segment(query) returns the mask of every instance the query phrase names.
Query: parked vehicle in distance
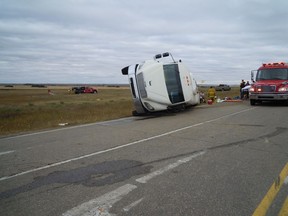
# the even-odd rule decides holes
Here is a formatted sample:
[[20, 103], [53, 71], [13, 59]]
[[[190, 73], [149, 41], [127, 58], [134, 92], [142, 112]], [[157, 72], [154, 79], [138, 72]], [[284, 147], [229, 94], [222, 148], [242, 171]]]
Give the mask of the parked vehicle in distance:
[[231, 87], [229, 85], [225, 84], [221, 84], [215, 87], [216, 92], [217, 91], [230, 91], [231, 89]]
[[72, 90], [75, 94], [92, 93], [98, 93], [97, 89], [95, 88], [84, 86], [80, 86], [82, 87], [73, 87]]
[[[251, 70], [251, 77], [252, 83], [249, 94], [250, 102], [251, 105], [255, 105], [257, 103], [262, 103], [262, 101], [286, 101], [288, 104], [288, 64], [284, 62], [274, 63], [265, 63], [260, 67], [256, 70]], [[255, 81], [254, 79], [255, 76]]]

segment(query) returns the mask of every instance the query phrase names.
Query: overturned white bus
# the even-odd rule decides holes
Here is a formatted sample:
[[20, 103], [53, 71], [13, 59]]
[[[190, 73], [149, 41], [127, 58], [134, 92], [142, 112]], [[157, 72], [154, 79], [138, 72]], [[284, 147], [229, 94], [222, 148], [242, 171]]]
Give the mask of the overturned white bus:
[[[147, 60], [140, 64], [132, 65], [126, 67], [122, 69], [122, 75], [128, 75], [130, 87], [135, 108], [134, 115], [139, 115], [158, 111], [169, 110], [177, 110], [185, 108], [188, 106], [196, 105], [200, 103], [200, 98], [196, 81], [192, 76], [188, 69], [184, 66], [181, 60], [175, 61], [173, 57], [170, 53], [166, 52], [166, 53], [155, 55], [154, 60]], [[171, 61], [167, 61], [167, 57], [171, 57]]]

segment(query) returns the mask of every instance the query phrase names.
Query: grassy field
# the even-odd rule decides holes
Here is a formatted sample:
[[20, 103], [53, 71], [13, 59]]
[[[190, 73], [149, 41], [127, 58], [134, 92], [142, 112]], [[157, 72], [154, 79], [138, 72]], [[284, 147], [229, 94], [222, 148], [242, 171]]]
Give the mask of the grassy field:
[[74, 94], [68, 91], [68, 87], [52, 87], [50, 88], [53, 95], [48, 94], [48, 88], [34, 88], [23, 86], [15, 86], [12, 88], [0, 88], [0, 117], [1, 121], [0, 126], [0, 135], [5, 135], [19, 133], [29, 131], [61, 127], [60, 125], [74, 125], [100, 121], [113, 119], [122, 117], [131, 116], [132, 104], [129, 88], [102, 88], [98, 89], [98, 94]]
[[[114, 87], [102, 87], [98, 88], [98, 94], [74, 94], [68, 91], [69, 86], [53, 86], [45, 88], [37, 88], [29, 86], [20, 86], [8, 87], [0, 86], [0, 136], [2, 136], [38, 130], [63, 127], [63, 125], [68, 126], [108, 120], [130, 116], [133, 109], [133, 105], [129, 88], [122, 87], [118, 88]], [[238, 88], [234, 88], [230, 91], [224, 92], [216, 92], [220, 98], [237, 96], [239, 92]], [[207, 92], [208, 88], [201, 88], [202, 92]], [[48, 88], [53, 94], [48, 94]]]

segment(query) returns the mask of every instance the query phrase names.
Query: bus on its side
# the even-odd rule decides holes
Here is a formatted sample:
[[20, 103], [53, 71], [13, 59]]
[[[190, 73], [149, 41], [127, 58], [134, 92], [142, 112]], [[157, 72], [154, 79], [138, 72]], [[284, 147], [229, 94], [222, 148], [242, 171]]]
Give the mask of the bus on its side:
[[[128, 66], [122, 69], [122, 74], [128, 76], [132, 97], [135, 109], [133, 112], [134, 115], [138, 115], [166, 110], [177, 110], [185, 108], [188, 106], [196, 105], [200, 103], [200, 98], [197, 84], [192, 75], [182, 62], [181, 60], [175, 61], [172, 55], [166, 52], [166, 53], [155, 55], [154, 60], [147, 60], [139, 64]], [[171, 57], [171, 61], [167, 61], [167, 57]]]

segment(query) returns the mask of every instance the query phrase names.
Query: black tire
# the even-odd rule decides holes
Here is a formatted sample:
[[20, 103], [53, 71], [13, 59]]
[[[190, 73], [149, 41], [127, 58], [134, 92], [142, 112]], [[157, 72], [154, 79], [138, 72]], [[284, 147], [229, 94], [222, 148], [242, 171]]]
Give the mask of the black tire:
[[136, 110], [134, 110], [133, 112], [132, 110], [132, 115], [135, 116], [140, 116], [139, 113], [138, 114]]
[[256, 100], [252, 99], [250, 99], [250, 105], [254, 106], [256, 104]]

